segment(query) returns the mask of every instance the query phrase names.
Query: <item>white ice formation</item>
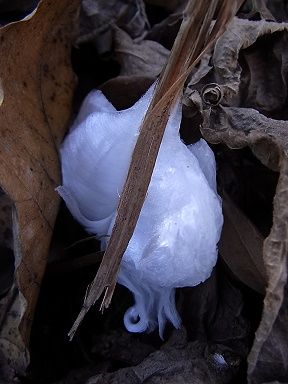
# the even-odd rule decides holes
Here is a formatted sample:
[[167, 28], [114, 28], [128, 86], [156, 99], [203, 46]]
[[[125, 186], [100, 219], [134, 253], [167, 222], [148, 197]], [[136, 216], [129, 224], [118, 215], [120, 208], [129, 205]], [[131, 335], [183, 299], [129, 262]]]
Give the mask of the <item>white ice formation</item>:
[[[217, 247], [223, 223], [221, 202], [216, 190], [216, 171], [214, 155], [206, 142], [202, 139], [195, 144], [187, 146], [179, 138], [179, 129], [181, 118], [181, 106], [180, 99], [169, 118], [146, 198], [135, 230], [122, 260], [118, 281], [133, 293], [135, 301], [134, 306], [128, 309], [124, 317], [124, 324], [130, 332], [140, 332], [152, 330], [158, 327], [161, 338], [168, 319], [177, 329], [181, 322], [175, 306], [175, 287], [195, 286], [209, 277], [217, 259]], [[61, 148], [61, 154], [63, 185], [57, 188], [71, 213], [90, 233], [95, 234], [100, 238], [104, 250], [112, 230], [119, 198], [126, 178], [132, 153], [139, 131], [140, 126], [153, 94], [154, 85], [147, 92], [133, 107], [118, 112], [100, 91], [93, 91], [87, 96], [75, 121]]]

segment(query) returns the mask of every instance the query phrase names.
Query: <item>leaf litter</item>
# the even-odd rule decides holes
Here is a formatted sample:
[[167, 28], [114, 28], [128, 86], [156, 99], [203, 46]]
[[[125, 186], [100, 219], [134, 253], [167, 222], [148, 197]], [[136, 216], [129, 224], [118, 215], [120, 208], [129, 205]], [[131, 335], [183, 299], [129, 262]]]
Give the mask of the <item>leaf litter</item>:
[[[60, 177], [57, 148], [65, 132], [70, 116], [70, 107], [74, 85], [74, 75], [69, 65], [70, 41], [73, 16], [77, 8], [77, 2], [72, 2], [67, 9], [65, 1], [61, 2], [54, 8], [44, 1], [32, 18], [5, 26], [1, 30], [1, 63], [0, 74], [3, 99], [0, 109], [1, 145], [0, 153], [1, 159], [0, 182], [2, 190], [1, 200], [9, 198], [13, 205], [10, 218], [10, 229], [13, 233], [13, 262], [16, 270], [12, 286], [1, 300], [1, 327], [0, 338], [3, 375], [10, 378], [20, 374], [24, 374], [29, 362], [29, 340], [34, 312], [41, 281], [45, 268], [51, 236], [59, 205], [59, 200], [53, 191]], [[58, 19], [65, 7], [65, 16], [52, 28], [53, 23]], [[9, 226], [3, 212], [2, 219]], [[48, 52], [53, 49], [54, 56]]]
[[[163, 345], [155, 335], [130, 335], [124, 332], [121, 319], [130, 296], [123, 288], [117, 287], [111, 308], [102, 316], [93, 309], [73, 342], [69, 344], [65, 336], [81, 305], [88, 284], [99, 266], [99, 254], [87, 259], [86, 254], [94, 254], [100, 246], [94, 238], [65, 249], [86, 236], [62, 207], [58, 217], [50, 250], [49, 261], [32, 329], [31, 346], [32, 360], [30, 382], [129, 383], [189, 383], [245, 383], [288, 382], [287, 353], [287, 195], [287, 54], [286, 49], [288, 11], [284, 1], [250, 1], [245, 3], [224, 34], [193, 71], [187, 83], [183, 107], [182, 136], [187, 143], [194, 142], [201, 134], [213, 147], [218, 164], [218, 182], [224, 205], [225, 225], [220, 245], [220, 258], [216, 270], [208, 281], [196, 287], [178, 290], [178, 304], [186, 331], [166, 331], [166, 341]], [[95, 61], [106, 73], [98, 76], [97, 83], [112, 102], [118, 100], [119, 109], [132, 104], [149, 86], [160, 71], [175, 38], [182, 18], [183, 2], [135, 1], [129, 5], [121, 1], [112, 1], [114, 8], [101, 1], [83, 1], [77, 43], [73, 49], [75, 70], [86, 65], [80, 54], [88, 46]], [[26, 73], [22, 66], [16, 66], [8, 59], [16, 54], [11, 47], [23, 24], [14, 24], [6, 32], [11, 45], [1, 45], [7, 59], [1, 75], [3, 95], [1, 130], [9, 120], [19, 138], [23, 138], [23, 118], [19, 120], [14, 109], [3, 112], [10, 99], [6, 79], [16, 79], [44, 92], [41, 103], [34, 109], [38, 128], [42, 125], [43, 97], [46, 118], [55, 129], [53, 133], [58, 148], [72, 113], [71, 98], [73, 87], [72, 71], [66, 79], [59, 73], [60, 86], [70, 90], [56, 109], [48, 100], [53, 96], [53, 79], [51, 67], [65, 63], [66, 72], [70, 64], [65, 54], [72, 38], [70, 20], [70, 36], [58, 33], [60, 54], [37, 56]], [[2, 322], [1, 366], [3, 379], [24, 374], [29, 361], [28, 349], [29, 329], [23, 345], [23, 331], [19, 330], [19, 321], [25, 313], [28, 293], [18, 282], [24, 279], [26, 273], [17, 268], [15, 283], [10, 281], [14, 271], [8, 261], [8, 269], [3, 267], [2, 284], [1, 314], [12, 329], [13, 341], [17, 347], [11, 357], [7, 343], [12, 338], [8, 327]], [[3, 189], [3, 205], [8, 207], [1, 217], [10, 231], [21, 227], [21, 218], [32, 212], [11, 170], [27, 169], [23, 150], [12, 146], [11, 155], [20, 154], [24, 168], [18, 168], [12, 158], [9, 178], [4, 171], [0, 181]], [[41, 244], [41, 253], [32, 241], [31, 249], [35, 262], [31, 264], [31, 255], [23, 258], [39, 272], [39, 284], [45, 267], [52, 230], [37, 232], [37, 221], [41, 216], [35, 213], [32, 234]], [[69, 24], [49, 17], [58, 8], [47, 1], [47, 11], [41, 14], [41, 7], [27, 23], [27, 28], [46, 31], [40, 23], [47, 18], [47, 30], [52, 31]], [[35, 190], [42, 209], [48, 209], [53, 229], [58, 202], [50, 187]], [[44, 164], [45, 169], [56, 181], [59, 176], [59, 167], [56, 154], [46, 144], [42, 151], [55, 165]], [[87, 84], [81, 81], [81, 70], [74, 102], [77, 107]], [[45, 75], [36, 78], [38, 64], [45, 71], [46, 63], [52, 80], [45, 84]], [[14, 217], [14, 223], [6, 219], [8, 213], [21, 207], [24, 213]], [[29, 152], [33, 151], [37, 137], [32, 134], [26, 139]], [[29, 283], [29, 291], [34, 308], [37, 294]], [[149, 52], [158, 46], [164, 62]], [[10, 236], [0, 244], [13, 251]], [[33, 197], [34, 184], [23, 179]], [[202, 95], [208, 85], [209, 104]], [[21, 236], [23, 247], [29, 249], [29, 242]], [[3, 146], [3, 159], [7, 162], [7, 147]], [[107, 79], [107, 71], [115, 78], [101, 85]], [[76, 1], [69, 11], [76, 16]], [[70, 356], [70, 363], [64, 363], [63, 354]], [[45, 205], [46, 200], [53, 201], [53, 209]], [[221, 95], [215, 106], [213, 94]], [[33, 116], [28, 103], [26, 115]], [[39, 178], [45, 182], [45, 177], [39, 169]], [[14, 100], [21, 90], [15, 87]], [[28, 41], [28, 31], [21, 40]], [[32, 49], [26, 42], [29, 56]], [[33, 166], [37, 169], [39, 162], [34, 161]], [[33, 319], [33, 309], [28, 316]], [[107, 17], [114, 22], [106, 23]]]

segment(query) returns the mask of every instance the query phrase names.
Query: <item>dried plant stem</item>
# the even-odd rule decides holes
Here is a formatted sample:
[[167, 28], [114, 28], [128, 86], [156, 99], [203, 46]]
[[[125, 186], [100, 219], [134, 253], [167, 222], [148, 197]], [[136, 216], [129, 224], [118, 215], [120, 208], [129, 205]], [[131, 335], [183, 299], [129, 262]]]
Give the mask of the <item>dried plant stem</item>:
[[[184, 18], [170, 55], [167, 65], [159, 79], [154, 96], [143, 121], [139, 137], [134, 150], [128, 174], [118, 207], [116, 220], [108, 246], [97, 274], [89, 288], [82, 308], [69, 334], [71, 340], [82, 320], [89, 309], [99, 298], [105, 292], [101, 307], [102, 311], [109, 306], [113, 294], [122, 257], [132, 236], [143, 205], [165, 129], [171, 109], [181, 94], [186, 78], [203, 54], [222, 33], [242, 2], [238, 0], [194, 0], [189, 2], [184, 14]], [[211, 30], [212, 19], [215, 15], [216, 10], [219, 10], [214, 26]]]

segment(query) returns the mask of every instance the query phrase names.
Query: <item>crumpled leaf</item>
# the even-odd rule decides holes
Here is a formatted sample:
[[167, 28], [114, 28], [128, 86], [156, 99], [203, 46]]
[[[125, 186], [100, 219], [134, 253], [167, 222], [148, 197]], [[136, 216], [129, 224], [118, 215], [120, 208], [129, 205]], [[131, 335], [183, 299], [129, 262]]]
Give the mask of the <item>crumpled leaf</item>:
[[263, 249], [263, 258], [268, 280], [262, 317], [248, 360], [248, 382], [253, 384], [274, 380], [282, 380], [288, 376], [287, 360], [288, 344], [286, 326], [288, 320], [287, 307], [287, 238], [288, 212], [287, 208], [288, 190], [288, 121], [282, 119], [286, 119], [287, 91], [287, 65], [285, 44], [288, 24], [260, 21], [249, 21], [236, 18], [227, 31], [217, 42], [213, 56], [213, 69], [204, 76], [194, 87], [199, 90], [208, 82], [218, 82], [223, 95], [220, 105], [211, 106], [204, 111], [203, 135], [209, 142], [226, 144], [229, 148], [242, 148], [248, 146], [259, 160], [266, 166], [280, 174], [274, 199], [273, 224], [269, 236], [265, 239]]
[[278, 0], [266, 0], [267, 4], [267, 7], [274, 17], [278, 22], [288, 21], [288, 5], [286, 1]]
[[158, 42], [150, 40], [143, 40], [137, 43], [124, 31], [118, 28], [115, 31], [115, 46], [114, 48], [116, 56], [121, 65], [120, 75], [125, 76], [150, 76], [154, 77], [158, 76], [168, 59], [170, 52], [160, 44]]
[[272, 21], [279, 21], [277, 22], [287, 21], [288, 17], [288, 10], [286, 1], [280, 0], [247, 0], [243, 7], [243, 11], [247, 12], [246, 13], [245, 17], [253, 19], [257, 18], [264, 19]]
[[[229, 383], [237, 370], [240, 363], [238, 356], [230, 352], [228, 348], [218, 344], [207, 345], [207, 343], [198, 341], [192, 342], [187, 342], [184, 331], [174, 331], [173, 335], [167, 343], [159, 350], [151, 354], [137, 366], [121, 369], [113, 373], [100, 374], [89, 379], [85, 384], [113, 384], [120, 383], [139, 384], [143, 383], [156, 384], [173, 384], [177, 383], [210, 384], [220, 384]], [[223, 365], [219, 364], [219, 361], [223, 362]]]
[[48, 1], [43, 1], [32, 18], [24, 22], [14, 23], [1, 30], [1, 38], [0, 54], [1, 60], [0, 73], [3, 95], [3, 101], [0, 107], [0, 128], [1, 132], [0, 155], [1, 162], [0, 173], [0, 185], [14, 204], [13, 221], [14, 252], [16, 272], [13, 286], [0, 303], [1, 313], [0, 347], [2, 356], [2, 376], [12, 377], [16, 374], [23, 374], [29, 362], [28, 345], [33, 314], [45, 265], [54, 224], [58, 209], [59, 200], [54, 188], [60, 183], [60, 171], [57, 148], [63, 138], [70, 115], [72, 96], [75, 82], [70, 63], [70, 45], [78, 1], [61, 0], [54, 4]]
[[[241, 105], [241, 107], [252, 107], [265, 114], [281, 111], [284, 105], [287, 92], [285, 75], [287, 71], [287, 67], [285, 64], [287, 57], [286, 47], [288, 24], [260, 21], [255, 21], [236, 19], [230, 28], [236, 33], [227, 33], [218, 42], [213, 55], [213, 59], [215, 75], [215, 81], [220, 84], [224, 89], [224, 103], [228, 102], [228, 105]], [[252, 46], [257, 41], [257, 45]], [[278, 76], [280, 72], [283, 76]]]
[[133, 334], [124, 331], [123, 329], [117, 331], [106, 333], [98, 336], [93, 347], [93, 353], [104, 358], [108, 360], [112, 360], [126, 364], [132, 365], [136, 365], [140, 363], [151, 353], [155, 351], [155, 348], [152, 346], [144, 343], [139, 340], [135, 339]]
[[251, 19], [256, 19], [258, 18], [267, 20], [272, 21], [276, 21], [272, 14], [267, 6], [267, 0], [247, 0], [242, 8], [243, 12], [246, 12], [245, 17]]
[[287, 379], [288, 371], [288, 356], [287, 351], [288, 339], [287, 334], [288, 304], [287, 279], [287, 253], [286, 246], [287, 242], [288, 220], [287, 200], [288, 196], [288, 160], [286, 152], [283, 156], [282, 161], [279, 180], [276, 193], [274, 200], [273, 225], [270, 234], [264, 242], [264, 259], [269, 278], [269, 282], [264, 303], [264, 308], [260, 325], [256, 333], [254, 344], [248, 358], [248, 376], [251, 383], [257, 383], [266, 380], [271, 380], [276, 379], [283, 380]]
[[77, 44], [89, 42], [93, 42], [99, 54], [104, 54], [111, 51], [112, 45], [113, 28], [116, 26], [123, 29], [130, 35], [132, 39], [141, 39], [149, 28], [149, 23], [146, 14], [143, 0], [134, 0], [130, 1], [120, 0], [83, 0], [80, 20], [79, 35], [77, 39]]
[[[283, 334], [278, 341], [276, 336], [278, 332], [283, 333], [277, 324], [277, 321], [287, 321], [287, 315], [279, 313], [283, 299], [287, 296], [283, 290], [287, 280], [287, 255], [285, 250], [287, 225], [287, 200], [288, 196], [287, 189], [288, 162], [287, 153], [287, 136], [288, 122], [269, 119], [251, 108], [222, 108], [223, 113], [218, 113], [219, 125], [213, 120], [214, 139], [220, 140], [230, 146], [238, 148], [248, 144], [256, 156], [267, 166], [280, 172], [279, 179], [274, 200], [273, 225], [270, 233], [264, 242], [263, 257], [268, 279], [262, 320], [256, 334], [256, 338], [248, 359], [249, 365], [250, 383], [260, 383], [267, 378], [272, 379], [287, 375], [287, 360], [283, 351], [287, 350], [288, 341]], [[207, 128], [207, 138], [211, 133], [211, 128]], [[269, 356], [270, 364], [268, 364], [267, 356]], [[263, 369], [264, 364], [268, 369]]]

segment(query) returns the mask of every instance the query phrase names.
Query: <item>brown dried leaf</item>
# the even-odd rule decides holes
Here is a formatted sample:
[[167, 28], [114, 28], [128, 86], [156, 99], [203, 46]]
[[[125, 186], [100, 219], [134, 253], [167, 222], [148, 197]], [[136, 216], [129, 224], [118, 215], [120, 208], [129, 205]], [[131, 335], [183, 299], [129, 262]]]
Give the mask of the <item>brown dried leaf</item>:
[[13, 202], [15, 207], [13, 216], [14, 246], [15, 261], [17, 268], [14, 285], [4, 299], [7, 303], [1, 301], [1, 313], [2, 319], [0, 335], [1, 352], [4, 358], [10, 365], [10, 374], [23, 373], [29, 361], [27, 349], [34, 310], [45, 266], [55, 219], [58, 210], [59, 200], [53, 189], [60, 183], [60, 171], [57, 148], [64, 135], [70, 115], [72, 97], [75, 81], [70, 64], [70, 51], [72, 32], [79, 0], [61, 0], [54, 4], [46, 0], [40, 4], [36, 13], [30, 20], [9, 25], [1, 30], [0, 44], [0, 75], [4, 97], [0, 109], [0, 128], [1, 132], [0, 155], [1, 164], [0, 171], [0, 185]]

